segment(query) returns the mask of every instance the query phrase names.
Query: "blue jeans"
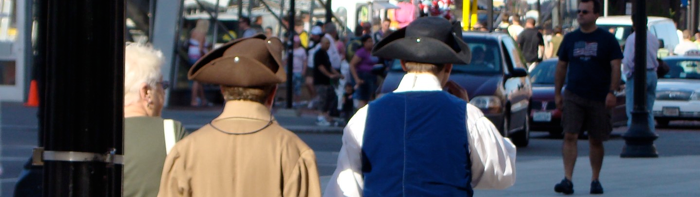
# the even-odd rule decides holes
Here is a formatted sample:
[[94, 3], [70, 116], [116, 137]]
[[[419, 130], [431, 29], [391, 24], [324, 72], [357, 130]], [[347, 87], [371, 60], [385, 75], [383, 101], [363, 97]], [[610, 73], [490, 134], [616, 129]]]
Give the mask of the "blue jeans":
[[[655, 131], [655, 124], [652, 110], [655, 100], [656, 94], [657, 80], [658, 80], [657, 76], [656, 71], [647, 71], [646, 76], [647, 74], [646, 87], [646, 105], [648, 112], [648, 121], [650, 130], [653, 132]], [[627, 125], [631, 126], [632, 122], [632, 118], [631, 113], [634, 107], [634, 75], [633, 77], [628, 78], [626, 84], [626, 111], [628, 119]]]

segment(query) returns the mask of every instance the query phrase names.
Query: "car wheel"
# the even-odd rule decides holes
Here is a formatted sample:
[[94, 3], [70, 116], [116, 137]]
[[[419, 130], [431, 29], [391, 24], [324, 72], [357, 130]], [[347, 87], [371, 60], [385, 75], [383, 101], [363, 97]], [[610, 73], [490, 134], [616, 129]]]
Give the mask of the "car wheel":
[[661, 127], [660, 128], [664, 127], [668, 127], [670, 120], [666, 119], [658, 119], [656, 121], [657, 123], [657, 127]]
[[506, 138], [507, 136], [508, 138], [509, 128], [509, 114], [507, 111], [505, 114], [504, 112], [502, 124], [500, 129], [502, 137]]
[[529, 117], [527, 116], [525, 116], [525, 121], [523, 129], [516, 132], [512, 138], [514, 144], [518, 147], [527, 147], [529, 143], [530, 136], [529, 121]]

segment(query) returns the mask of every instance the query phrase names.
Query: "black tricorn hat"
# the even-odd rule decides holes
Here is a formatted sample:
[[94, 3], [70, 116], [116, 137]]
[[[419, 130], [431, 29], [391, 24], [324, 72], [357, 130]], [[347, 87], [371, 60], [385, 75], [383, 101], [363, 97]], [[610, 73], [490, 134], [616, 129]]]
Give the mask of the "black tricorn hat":
[[391, 34], [375, 45], [372, 51], [372, 55], [388, 59], [398, 59], [413, 62], [435, 64], [468, 64], [471, 58], [471, 54], [468, 46], [462, 39], [459, 23], [452, 24], [447, 20], [441, 17], [422, 17], [415, 20], [407, 26]]
[[282, 56], [283, 46], [281, 42], [278, 38], [269, 38], [262, 34], [259, 34], [252, 37], [239, 39], [230, 42], [208, 53], [193, 65], [188, 74], [189, 79], [205, 83], [238, 87], [253, 87], [267, 85], [272, 85], [286, 81], [286, 75], [282, 63]]

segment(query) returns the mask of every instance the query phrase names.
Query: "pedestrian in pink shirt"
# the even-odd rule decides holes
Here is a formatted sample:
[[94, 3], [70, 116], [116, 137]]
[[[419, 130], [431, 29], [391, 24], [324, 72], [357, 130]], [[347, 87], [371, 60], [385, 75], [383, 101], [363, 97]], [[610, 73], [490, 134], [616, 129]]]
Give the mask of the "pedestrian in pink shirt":
[[398, 8], [395, 12], [395, 18], [398, 23], [400, 28], [403, 28], [407, 26], [415, 19], [415, 7], [411, 2], [410, 0], [401, 0], [398, 4], [399, 10]]

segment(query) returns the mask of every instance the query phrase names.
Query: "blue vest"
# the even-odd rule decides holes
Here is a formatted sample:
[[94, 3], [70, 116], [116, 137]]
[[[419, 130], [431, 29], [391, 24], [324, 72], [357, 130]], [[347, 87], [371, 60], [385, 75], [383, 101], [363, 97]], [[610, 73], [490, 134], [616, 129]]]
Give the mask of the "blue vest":
[[393, 93], [387, 94], [369, 104], [368, 112], [362, 146], [362, 171], [364, 178], [364, 187], [363, 196], [368, 197], [380, 196], [384, 197], [403, 196], [437, 196], [441, 197], [462, 196], [473, 196], [471, 185], [471, 163], [469, 157], [469, 149], [466, 122], [466, 102], [443, 91], [425, 91], [423, 92]]

